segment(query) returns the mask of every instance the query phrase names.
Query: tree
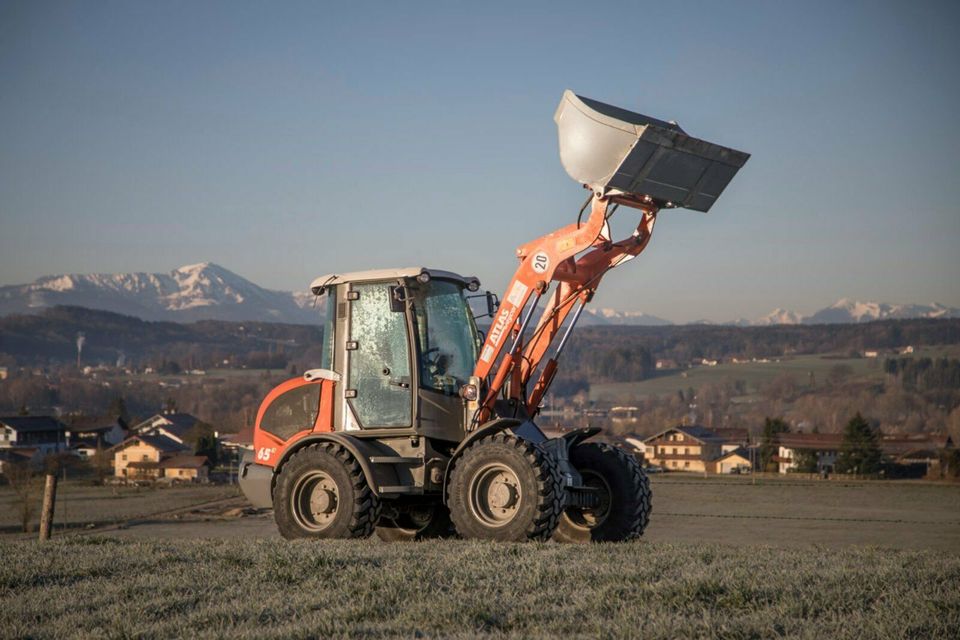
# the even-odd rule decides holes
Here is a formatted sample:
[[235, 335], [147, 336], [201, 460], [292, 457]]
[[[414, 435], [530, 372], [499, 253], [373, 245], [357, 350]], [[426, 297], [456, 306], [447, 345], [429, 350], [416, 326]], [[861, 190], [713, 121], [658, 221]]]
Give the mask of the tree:
[[199, 455], [206, 456], [212, 465], [216, 465], [218, 457], [218, 443], [216, 435], [216, 430], [214, 426], [204, 421], [197, 421], [186, 433], [184, 438], [187, 443], [193, 446], [195, 455]]
[[14, 492], [16, 506], [20, 520], [21, 527], [23, 532], [30, 532], [33, 518], [37, 508], [40, 495], [40, 484], [38, 476], [31, 467], [29, 462], [9, 462], [4, 464], [4, 473], [10, 486]]
[[872, 429], [867, 421], [858, 412], [847, 424], [844, 430], [842, 448], [837, 457], [835, 468], [838, 473], [875, 474], [880, 471], [882, 463], [882, 453], [879, 447], [877, 433]]
[[777, 472], [777, 463], [772, 459], [777, 455], [779, 448], [778, 435], [782, 433], [788, 433], [790, 430], [789, 425], [781, 418], [774, 418], [766, 417], [764, 423], [760, 453], [760, 467], [762, 471]]
[[124, 397], [122, 395], [118, 395], [113, 400], [107, 410], [107, 416], [113, 418], [118, 418], [122, 421], [124, 425], [131, 425], [131, 420]]
[[816, 473], [818, 470], [818, 460], [816, 451], [809, 449], [796, 449], [794, 462], [795, 464], [795, 472], [800, 473]]

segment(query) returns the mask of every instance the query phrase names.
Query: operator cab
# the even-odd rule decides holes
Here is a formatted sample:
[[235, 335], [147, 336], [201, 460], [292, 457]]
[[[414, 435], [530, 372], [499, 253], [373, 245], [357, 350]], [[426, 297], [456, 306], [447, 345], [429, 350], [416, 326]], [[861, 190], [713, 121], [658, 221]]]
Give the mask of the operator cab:
[[454, 442], [463, 438], [465, 413], [461, 390], [470, 383], [481, 340], [468, 299], [481, 287], [477, 278], [421, 267], [323, 275], [313, 281], [311, 291], [325, 303], [323, 326], [324, 334], [321, 366], [339, 378], [335, 395], [333, 430], [375, 434], [384, 430], [412, 433]]

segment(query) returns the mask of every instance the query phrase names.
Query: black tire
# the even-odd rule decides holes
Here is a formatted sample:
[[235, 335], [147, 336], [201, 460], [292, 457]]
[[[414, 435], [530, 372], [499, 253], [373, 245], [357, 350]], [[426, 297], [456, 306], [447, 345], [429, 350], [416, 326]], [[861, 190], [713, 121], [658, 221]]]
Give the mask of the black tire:
[[635, 458], [618, 447], [603, 443], [587, 442], [573, 447], [570, 452], [570, 461], [581, 474], [585, 484], [598, 488], [601, 494], [601, 505], [593, 510], [569, 506], [564, 512], [554, 535], [555, 541], [569, 543], [608, 542], [628, 541], [641, 536], [649, 521], [652, 507], [652, 496], [646, 475]]
[[448, 508], [444, 505], [438, 502], [436, 504], [411, 506], [404, 509], [393, 519], [382, 514], [375, 530], [377, 536], [382, 540], [388, 542], [405, 542], [431, 539], [455, 537], [456, 533], [451, 520]]
[[294, 453], [282, 466], [273, 493], [275, 521], [282, 536], [287, 539], [306, 538], [330, 539], [335, 538], [361, 538], [370, 536], [380, 515], [380, 501], [370, 488], [358, 463], [344, 447], [334, 443], [326, 442], [307, 446]]
[[563, 509], [564, 492], [561, 477], [553, 460], [537, 446], [512, 434], [500, 432], [483, 438], [469, 446], [455, 463], [448, 485], [448, 503], [451, 517], [458, 533], [465, 538], [506, 541], [547, 540], [553, 533]]

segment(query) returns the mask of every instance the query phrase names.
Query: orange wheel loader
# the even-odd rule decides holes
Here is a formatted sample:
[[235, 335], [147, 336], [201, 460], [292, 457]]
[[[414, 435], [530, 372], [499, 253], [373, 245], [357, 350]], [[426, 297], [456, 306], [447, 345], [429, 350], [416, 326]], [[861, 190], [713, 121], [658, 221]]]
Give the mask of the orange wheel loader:
[[[556, 539], [563, 542], [624, 541], [641, 536], [652, 512], [648, 480], [635, 458], [617, 447], [590, 440], [600, 429], [582, 428], [549, 438], [534, 422], [575, 324], [606, 273], [639, 255], [649, 243], [659, 211], [678, 207], [707, 212], [749, 155], [689, 136], [679, 126], [566, 92], [556, 112], [561, 160], [568, 173], [591, 192], [577, 220], [516, 249], [519, 264], [502, 298], [480, 292], [480, 280], [437, 269], [421, 267], [328, 274], [311, 283], [312, 293], [323, 299], [323, 350], [315, 368], [274, 388], [261, 403], [254, 427], [254, 449], [241, 461], [239, 483], [253, 506], [273, 508], [280, 533], [287, 538], [356, 538], [374, 534], [390, 542], [449, 536], [507, 541]], [[609, 218], [621, 207], [637, 211], [639, 220], [631, 235], [615, 242], [610, 236]], [[477, 329], [470, 298], [484, 296], [491, 323], [485, 335]]]

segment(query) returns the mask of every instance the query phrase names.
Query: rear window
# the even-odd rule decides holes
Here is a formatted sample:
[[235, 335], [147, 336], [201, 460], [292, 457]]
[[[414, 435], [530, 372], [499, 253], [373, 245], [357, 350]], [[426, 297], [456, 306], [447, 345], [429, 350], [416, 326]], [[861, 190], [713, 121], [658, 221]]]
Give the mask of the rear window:
[[265, 412], [259, 428], [286, 440], [302, 430], [312, 429], [318, 415], [320, 383], [304, 385], [283, 393], [272, 402]]

